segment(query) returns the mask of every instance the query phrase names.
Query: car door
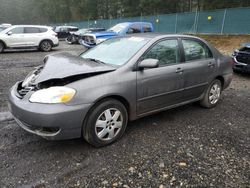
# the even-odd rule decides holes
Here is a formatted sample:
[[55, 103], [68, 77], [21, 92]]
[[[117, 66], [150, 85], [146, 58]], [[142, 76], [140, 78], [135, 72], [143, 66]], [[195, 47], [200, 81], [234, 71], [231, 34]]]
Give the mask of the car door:
[[165, 39], [158, 42], [140, 58], [139, 62], [145, 59], [159, 59], [159, 67], [150, 69], [138, 70], [137, 73], [137, 113], [139, 116], [150, 112], [159, 110], [182, 102], [182, 94], [184, 85], [183, 81], [182, 68], [182, 63], [180, 63], [181, 58], [180, 54], [180, 50], [177, 39]]
[[216, 69], [216, 60], [214, 59], [211, 51], [207, 45], [201, 41], [197, 39], [184, 38], [182, 39], [183, 49], [183, 53], [185, 58], [185, 62], [183, 65], [184, 87], [185, 88], [183, 97], [186, 101], [195, 99], [200, 97], [214, 76]]
[[34, 46], [38, 46], [41, 40], [42, 34], [41, 32], [40, 34], [40, 29], [37, 27], [24, 27], [24, 36], [26, 40], [26, 45], [30, 47]]
[[24, 27], [16, 27], [12, 29], [6, 33], [7, 37], [6, 35], [6, 43], [8, 47], [16, 48], [17, 47], [24, 47], [26, 46], [26, 42], [24, 32]]

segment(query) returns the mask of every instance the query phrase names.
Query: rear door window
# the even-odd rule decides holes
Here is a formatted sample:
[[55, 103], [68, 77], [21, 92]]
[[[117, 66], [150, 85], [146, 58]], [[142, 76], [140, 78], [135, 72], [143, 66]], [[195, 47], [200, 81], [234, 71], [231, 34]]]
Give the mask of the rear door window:
[[203, 43], [196, 40], [187, 39], [183, 39], [182, 41], [184, 49], [185, 61], [193, 61], [206, 59], [213, 58], [212, 54], [209, 48]]
[[40, 33], [40, 29], [35, 27], [25, 27], [24, 29], [24, 33], [30, 34], [35, 33]]

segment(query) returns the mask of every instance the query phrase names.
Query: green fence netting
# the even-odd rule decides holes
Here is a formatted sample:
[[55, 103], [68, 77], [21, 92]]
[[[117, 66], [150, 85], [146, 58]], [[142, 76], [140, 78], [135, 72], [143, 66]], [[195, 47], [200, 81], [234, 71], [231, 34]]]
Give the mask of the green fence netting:
[[143, 21], [147, 22], [151, 22], [154, 26], [156, 32], [175, 33], [194, 33], [217, 34], [250, 34], [250, 6], [245, 8], [235, 8], [219, 10], [182, 13], [171, 14], [148, 16], [144, 16], [129, 18], [106, 19], [92, 20], [76, 22], [65, 23], [55, 24], [53, 25], [73, 25], [81, 28], [102, 27], [107, 29], [118, 23], [125, 22]]

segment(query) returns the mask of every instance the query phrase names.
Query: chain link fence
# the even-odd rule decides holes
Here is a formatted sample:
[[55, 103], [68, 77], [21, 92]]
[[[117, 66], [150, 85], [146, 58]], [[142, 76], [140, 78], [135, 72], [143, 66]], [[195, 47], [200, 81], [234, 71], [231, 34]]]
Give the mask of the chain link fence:
[[206, 34], [250, 34], [250, 7], [245, 8], [235, 8], [218, 10], [208, 11], [202, 11], [182, 13], [170, 14], [159, 15], [151, 16], [143, 16], [130, 18], [108, 19], [90, 20], [86, 21], [65, 23], [55, 24], [56, 25], [73, 25], [82, 28], [102, 27], [107, 29], [118, 23], [125, 22], [143, 21], [147, 22], [151, 22], [154, 26], [156, 32], [173, 33], [188, 33], [193, 34], [197, 33]]

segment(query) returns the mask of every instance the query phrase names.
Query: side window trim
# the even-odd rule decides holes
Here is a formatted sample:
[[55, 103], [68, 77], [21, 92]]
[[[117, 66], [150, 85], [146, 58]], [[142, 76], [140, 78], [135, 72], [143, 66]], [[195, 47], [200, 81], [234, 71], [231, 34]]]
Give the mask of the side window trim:
[[143, 60], [141, 60], [143, 56], [149, 52], [154, 46], [161, 42], [168, 40], [176, 40], [178, 44], [178, 49], [180, 57], [180, 61], [176, 63], [168, 64], [160, 66], [159, 67], [159, 68], [164, 67], [175, 65], [183, 63], [182, 60], [182, 54], [180, 45], [179, 38], [177, 37], [166, 37], [168, 38], [164, 38], [156, 41], [143, 53], [137, 61], [136, 63], [136, 67], [138, 67], [138, 64]]
[[[183, 62], [186, 63], [195, 62], [203, 60], [212, 60], [214, 59], [214, 55], [212, 51], [209, 46], [202, 41], [198, 39], [194, 38], [183, 37], [179, 38], [180, 42], [179, 46], [180, 45], [181, 45], [180, 47], [182, 52], [181, 52], [183, 57], [181, 58], [183, 58]], [[183, 44], [183, 40], [188, 40], [195, 41], [205, 46], [210, 52], [212, 56], [213, 57], [202, 59], [192, 60], [186, 61], [185, 54], [184, 46]]]

